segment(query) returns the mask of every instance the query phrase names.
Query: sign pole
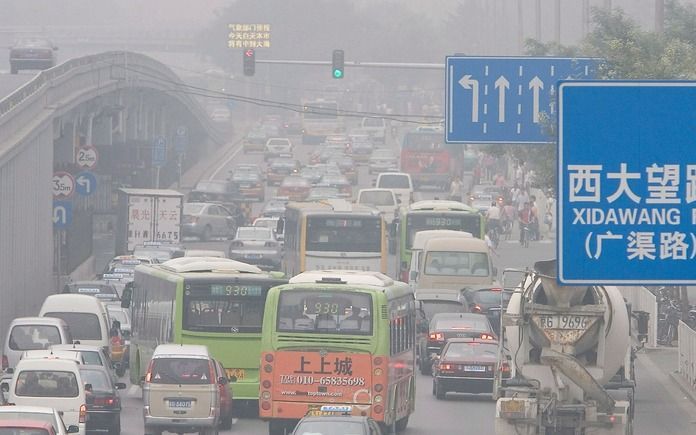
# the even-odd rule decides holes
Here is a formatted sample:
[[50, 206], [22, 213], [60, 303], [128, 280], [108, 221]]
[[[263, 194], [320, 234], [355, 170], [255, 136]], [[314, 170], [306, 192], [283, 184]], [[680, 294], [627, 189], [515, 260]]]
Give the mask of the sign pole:
[[155, 188], [158, 189], [160, 188], [160, 168], [158, 165], [156, 168], [156, 175]]

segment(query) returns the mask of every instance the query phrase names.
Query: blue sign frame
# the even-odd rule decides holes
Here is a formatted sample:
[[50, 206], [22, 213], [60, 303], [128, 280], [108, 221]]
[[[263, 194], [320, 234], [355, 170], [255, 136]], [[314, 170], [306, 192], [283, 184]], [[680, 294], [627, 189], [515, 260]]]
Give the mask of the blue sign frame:
[[696, 284], [696, 124], [696, 82], [670, 81], [585, 81], [581, 82], [562, 82], [559, 86], [558, 149], [558, 280], [564, 284], [602, 284], [625, 285], [639, 284], [670, 285]]
[[163, 136], [159, 136], [154, 139], [152, 150], [152, 165], [156, 167], [161, 167], [165, 166], [167, 158], [167, 147], [166, 138]]
[[555, 141], [546, 128], [556, 115], [556, 88], [558, 80], [575, 79], [594, 79], [601, 59], [592, 58], [514, 57], [484, 57], [450, 56], [446, 58], [446, 97], [445, 138], [447, 143], [478, 143], [535, 144], [550, 143]]

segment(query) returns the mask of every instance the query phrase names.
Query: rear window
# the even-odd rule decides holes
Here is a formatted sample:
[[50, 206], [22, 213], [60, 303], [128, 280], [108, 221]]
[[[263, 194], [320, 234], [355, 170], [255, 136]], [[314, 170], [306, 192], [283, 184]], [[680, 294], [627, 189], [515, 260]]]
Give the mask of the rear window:
[[94, 392], [111, 392], [112, 388], [109, 380], [104, 372], [100, 370], [81, 369], [80, 373], [83, 383], [87, 384], [91, 384]]
[[454, 358], [472, 358], [484, 356], [489, 357], [495, 357], [498, 351], [497, 344], [487, 343], [450, 343], [443, 357]]
[[378, 206], [391, 206], [395, 205], [393, 196], [391, 191], [368, 191], [360, 193], [359, 203], [364, 204], [368, 204]]
[[425, 314], [426, 318], [430, 319], [436, 314], [442, 313], [446, 313], [465, 312], [464, 305], [458, 302], [452, 301], [424, 301], [422, 304], [422, 309]]
[[50, 312], [44, 314], [44, 317], [53, 317], [62, 319], [67, 323], [73, 339], [76, 340], [102, 340], [102, 333], [100, 323], [97, 315], [92, 313], [64, 312]]
[[197, 385], [210, 384], [214, 382], [214, 377], [211, 371], [211, 367], [207, 359], [185, 358], [154, 358], [152, 364], [150, 382], [158, 384], [170, 384]]
[[486, 304], [494, 304], [499, 305], [501, 301], [501, 293], [503, 293], [503, 301], [505, 305], [508, 303], [511, 297], [511, 293], [507, 292], [484, 290], [479, 290], [474, 293], [474, 300], [481, 303]]
[[185, 203], [184, 206], [183, 210], [183, 214], [190, 215], [195, 214], [199, 214], [205, 206], [204, 204], [194, 203]]
[[58, 371], [32, 371], [26, 370], [19, 373], [15, 389], [16, 396], [39, 397], [58, 397], [62, 398], [77, 397], [79, 393], [77, 379], [74, 372]]
[[490, 330], [489, 326], [486, 321], [482, 320], [463, 319], [455, 318], [447, 318], [443, 319], [433, 319], [433, 324], [431, 329], [443, 330], [447, 329], [458, 330], [487, 331]]
[[384, 127], [384, 119], [380, 118], [363, 118], [362, 125], [364, 127]]
[[9, 348], [13, 350], [20, 351], [46, 349], [50, 345], [62, 343], [59, 330], [56, 326], [46, 325], [18, 325], [13, 328], [10, 334], [9, 343]]
[[409, 189], [411, 188], [408, 177], [403, 175], [383, 175], [379, 177], [379, 185], [376, 187], [391, 189]]

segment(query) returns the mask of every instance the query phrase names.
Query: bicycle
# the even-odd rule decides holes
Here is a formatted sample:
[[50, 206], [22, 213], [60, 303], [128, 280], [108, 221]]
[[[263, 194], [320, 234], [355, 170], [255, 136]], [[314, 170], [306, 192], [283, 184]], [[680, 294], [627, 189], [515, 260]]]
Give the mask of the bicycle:
[[521, 233], [520, 238], [520, 243], [524, 248], [528, 248], [529, 246], [530, 232], [529, 224], [521, 224], [520, 229]]
[[497, 227], [493, 227], [495, 228], [490, 228], [488, 231], [488, 235], [495, 249], [497, 249], [499, 245], [500, 241], [500, 238]]

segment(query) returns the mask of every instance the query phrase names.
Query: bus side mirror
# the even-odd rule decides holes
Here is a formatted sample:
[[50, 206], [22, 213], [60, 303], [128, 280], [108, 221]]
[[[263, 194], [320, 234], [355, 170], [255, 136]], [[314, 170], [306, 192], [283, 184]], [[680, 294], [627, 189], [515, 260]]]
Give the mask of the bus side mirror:
[[399, 225], [395, 222], [392, 222], [389, 226], [389, 234], [391, 238], [395, 238], [397, 234], [397, 225]]
[[133, 288], [133, 282], [128, 282], [130, 283], [127, 283], [123, 291], [123, 293], [121, 299], [121, 307], [124, 308], [130, 308], [132, 296]]
[[276, 234], [283, 234], [284, 232], [284, 226], [285, 222], [284, 218], [280, 218], [277, 223], [276, 230]]

